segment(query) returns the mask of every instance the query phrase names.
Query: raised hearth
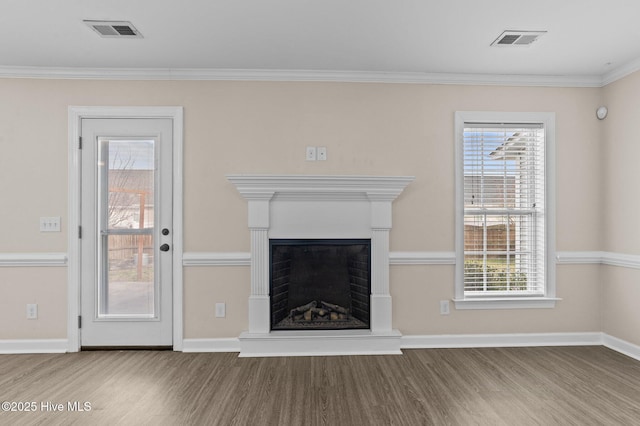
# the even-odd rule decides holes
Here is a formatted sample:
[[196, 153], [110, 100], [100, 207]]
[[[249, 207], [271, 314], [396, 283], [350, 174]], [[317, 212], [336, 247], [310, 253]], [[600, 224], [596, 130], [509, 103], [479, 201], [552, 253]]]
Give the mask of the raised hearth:
[[[414, 178], [410, 177], [266, 175], [228, 175], [228, 179], [248, 202], [248, 218], [251, 235], [251, 293], [249, 299], [249, 330], [240, 335], [241, 356], [322, 355], [363, 354], [400, 354], [400, 333], [392, 328], [392, 302], [389, 290], [389, 234], [392, 223], [392, 202]], [[343, 330], [271, 330], [270, 265], [270, 240], [350, 239], [370, 241], [370, 323], [368, 329]]]

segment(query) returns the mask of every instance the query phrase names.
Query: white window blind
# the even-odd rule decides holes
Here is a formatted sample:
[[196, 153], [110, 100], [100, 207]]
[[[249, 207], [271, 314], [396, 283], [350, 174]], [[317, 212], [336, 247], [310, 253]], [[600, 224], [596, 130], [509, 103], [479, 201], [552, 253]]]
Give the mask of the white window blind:
[[475, 296], [544, 295], [545, 291], [545, 205], [545, 132], [542, 125], [529, 124], [464, 123], [463, 133], [464, 216], [464, 297]]

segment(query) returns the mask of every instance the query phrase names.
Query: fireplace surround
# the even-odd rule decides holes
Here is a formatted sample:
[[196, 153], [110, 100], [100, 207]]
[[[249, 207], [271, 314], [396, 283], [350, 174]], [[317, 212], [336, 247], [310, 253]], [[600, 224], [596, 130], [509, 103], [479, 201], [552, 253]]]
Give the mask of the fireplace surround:
[[[251, 239], [251, 290], [248, 302], [248, 330], [239, 336], [241, 357], [252, 356], [374, 354], [400, 354], [400, 331], [392, 329], [392, 300], [389, 290], [389, 235], [392, 225], [392, 203], [414, 178], [405, 176], [373, 176], [257, 175], [242, 174], [226, 176], [248, 203], [248, 223]], [[270, 241], [280, 239], [364, 239], [370, 241], [370, 323], [368, 329], [330, 330], [271, 330], [270, 265]]]

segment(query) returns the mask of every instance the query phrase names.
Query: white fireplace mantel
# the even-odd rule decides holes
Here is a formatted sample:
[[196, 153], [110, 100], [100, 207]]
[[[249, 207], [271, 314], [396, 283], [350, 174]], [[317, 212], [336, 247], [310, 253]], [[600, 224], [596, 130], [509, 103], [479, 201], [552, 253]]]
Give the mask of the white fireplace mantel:
[[[333, 354], [400, 353], [400, 332], [392, 329], [391, 298], [389, 291], [389, 233], [392, 226], [392, 203], [414, 178], [402, 176], [243, 175], [227, 175], [228, 180], [235, 185], [238, 191], [248, 202], [248, 224], [251, 234], [251, 293], [249, 299], [249, 330], [240, 336], [241, 350], [240, 356], [311, 355]], [[323, 331], [270, 331], [269, 269], [269, 242], [270, 238], [371, 238], [371, 330]]]

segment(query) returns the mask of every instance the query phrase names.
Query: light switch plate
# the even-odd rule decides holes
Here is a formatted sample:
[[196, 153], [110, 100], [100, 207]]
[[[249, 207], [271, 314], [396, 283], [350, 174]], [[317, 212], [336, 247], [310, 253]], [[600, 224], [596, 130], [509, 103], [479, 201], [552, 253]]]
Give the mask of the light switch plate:
[[218, 318], [224, 318], [226, 315], [226, 305], [223, 301], [223, 303], [216, 303], [215, 308], [215, 316]]
[[27, 304], [26, 307], [27, 307], [26, 312], [27, 310], [27, 319], [37, 319], [38, 315], [38, 305], [36, 304]]
[[40, 232], [61, 232], [61, 217], [40, 217]]

